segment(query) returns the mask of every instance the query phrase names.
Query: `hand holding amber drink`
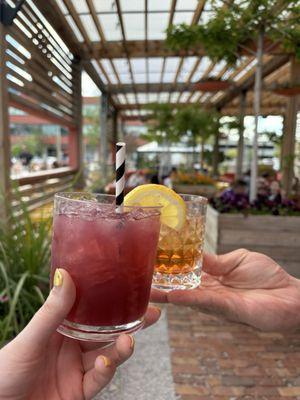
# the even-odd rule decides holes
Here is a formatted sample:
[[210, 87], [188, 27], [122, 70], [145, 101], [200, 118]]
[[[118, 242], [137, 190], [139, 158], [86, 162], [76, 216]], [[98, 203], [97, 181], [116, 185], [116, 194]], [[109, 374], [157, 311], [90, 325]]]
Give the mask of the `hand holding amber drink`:
[[151, 185], [142, 185], [136, 188], [125, 197], [125, 204], [138, 206], [161, 205], [161, 226], [157, 253], [152, 286], [156, 288], [164, 290], [183, 289], [193, 289], [200, 285], [202, 264], [205, 227], [205, 218], [207, 203], [207, 199], [204, 197], [184, 194], [180, 195], [168, 188], [160, 185], [149, 184]]

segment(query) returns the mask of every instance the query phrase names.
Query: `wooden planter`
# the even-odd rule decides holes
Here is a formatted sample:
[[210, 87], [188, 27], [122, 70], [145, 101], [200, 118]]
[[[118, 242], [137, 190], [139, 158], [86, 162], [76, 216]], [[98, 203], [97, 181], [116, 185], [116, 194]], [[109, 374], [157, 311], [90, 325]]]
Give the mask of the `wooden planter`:
[[257, 216], [252, 215], [245, 217], [241, 214], [221, 214], [215, 210], [210, 206], [208, 206], [206, 228], [206, 234], [205, 245], [206, 251], [219, 254], [226, 253], [239, 248], [244, 248], [265, 254], [269, 256], [279, 263], [285, 270], [296, 277], [300, 278], [300, 217], [286, 216], [273, 216], [269, 215]]
[[175, 184], [174, 183], [173, 188], [177, 193], [185, 194], [200, 195], [209, 198], [213, 197], [216, 193], [217, 191], [216, 187], [212, 185], [200, 185], [180, 184]]

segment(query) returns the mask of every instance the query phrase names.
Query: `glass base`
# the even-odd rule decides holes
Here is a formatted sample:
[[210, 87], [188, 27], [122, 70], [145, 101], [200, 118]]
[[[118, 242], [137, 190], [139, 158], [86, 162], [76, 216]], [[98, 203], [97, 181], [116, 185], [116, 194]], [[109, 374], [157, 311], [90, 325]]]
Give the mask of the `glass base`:
[[144, 323], [144, 318], [127, 324], [116, 326], [93, 326], [83, 325], [65, 320], [63, 322], [58, 328], [57, 331], [63, 335], [71, 338], [84, 341], [101, 342], [107, 342], [114, 341], [123, 333], [131, 333], [135, 332], [139, 330], [143, 327]]
[[201, 282], [201, 273], [193, 271], [189, 273], [183, 274], [163, 274], [158, 272], [154, 273], [152, 283], [152, 287], [161, 290], [165, 291], [178, 290], [189, 290], [197, 288]]

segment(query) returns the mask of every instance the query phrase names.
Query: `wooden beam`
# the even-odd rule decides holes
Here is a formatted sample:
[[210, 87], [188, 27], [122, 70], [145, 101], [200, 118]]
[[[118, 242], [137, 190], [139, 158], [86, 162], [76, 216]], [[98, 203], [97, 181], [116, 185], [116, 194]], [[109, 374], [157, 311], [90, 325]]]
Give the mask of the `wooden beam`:
[[[127, 58], [127, 54], [131, 58], [137, 58], [144, 57], [148, 54], [149, 57], [173, 57], [177, 56], [181, 57], [188, 56], [205, 56], [206, 54], [203, 46], [199, 45], [187, 50], [183, 49], [175, 51], [176, 50], [171, 50], [166, 46], [165, 41], [159, 40], [148, 40], [147, 53], [145, 50], [145, 40], [127, 40], [126, 45], [127, 53], [125, 50], [121, 43], [113, 41], [106, 41], [105, 46], [100, 42], [91, 42], [91, 49], [85, 53], [85, 59], [89, 60], [93, 58], [97, 59], [106, 58]], [[289, 54], [286, 50], [282, 48], [279, 45], [273, 48], [269, 46], [266, 50], [266, 54], [275, 55]], [[248, 56], [249, 57], [253, 55], [243, 49], [240, 49], [240, 55]]]
[[38, 103], [35, 103], [19, 95], [13, 93], [9, 93], [9, 105], [32, 115], [45, 119], [50, 122], [70, 128], [74, 128], [74, 122], [71, 121], [59, 116], [56, 116], [52, 113], [47, 110], [40, 107]]
[[[83, 173], [82, 175], [83, 167], [83, 146], [82, 123], [82, 96], [79, 96], [78, 103], [78, 112], [76, 116], [75, 122], [75, 126], [69, 130], [69, 163], [71, 168], [76, 169], [82, 174], [79, 178], [79, 186], [84, 187], [83, 178]], [[82, 81], [81, 77], [82, 75], [82, 63], [80, 60], [75, 62], [79, 68], [77, 71], [77, 76], [75, 80], [76, 90], [81, 93]]]
[[193, 14], [192, 24], [196, 24], [198, 23], [200, 18], [206, 2], [206, 0], [199, 0], [198, 4], [195, 11], [194, 16]]
[[[120, 0], [115, 0], [116, 3], [118, 16], [122, 34], [122, 41], [124, 50], [127, 58], [130, 75], [131, 75], [133, 92], [135, 93], [136, 104], [137, 102], [138, 104], [137, 92], [136, 94], [135, 86], [134, 75], [132, 69], [129, 53], [127, 46], [127, 42], [126, 37], [124, 25], [122, 13], [120, 4]], [[142, 41], [143, 43], [145, 42], [143, 41]]]
[[[283, 168], [282, 172], [283, 174], [282, 179], [283, 189], [286, 196], [290, 195], [292, 187], [292, 181], [294, 177], [294, 161], [295, 153], [296, 131], [297, 113], [299, 109], [300, 103], [300, 96], [294, 96], [288, 99], [287, 110], [286, 115], [284, 121], [284, 132], [282, 146], [282, 156]], [[291, 58], [290, 75], [290, 82], [292, 85], [297, 83], [299, 79], [300, 73], [300, 63], [296, 61], [295, 57]]]
[[101, 101], [100, 116], [100, 155], [102, 174], [103, 179], [106, 185], [108, 179], [107, 172], [108, 144], [108, 137], [107, 139], [108, 134], [107, 131], [108, 131], [107, 127], [108, 117], [108, 99], [107, 94], [102, 94], [100, 101]]
[[[145, 83], [141, 83], [139, 84], [135, 84], [135, 88], [137, 93], [146, 93], [148, 88], [149, 93], [169, 92], [174, 90], [174, 83], [152, 83], [148, 85]], [[112, 95], [121, 93], [120, 91], [121, 89], [123, 93], [131, 93], [133, 92], [131, 84], [123, 84], [120, 89], [120, 85], [115, 84], [107, 86], [107, 91]], [[183, 82], [177, 82], [176, 87], [175, 85], [175, 90], [179, 92], [188, 91], [193, 89], [194, 85], [193, 83], [187, 84]]]
[[7, 70], [6, 61], [6, 45], [7, 43], [5, 38], [6, 32], [6, 27], [0, 22], [0, 72], [1, 70], [0, 79], [0, 219], [4, 219], [6, 217], [7, 211], [6, 205], [3, 196], [10, 192], [10, 133], [9, 129], [8, 100], [8, 88], [6, 74]]
[[[83, 66], [85, 70], [101, 91], [105, 93], [106, 88], [98, 74], [93, 66], [90, 61], [92, 57], [87, 57], [87, 51], [82, 44], [78, 42], [72, 30], [69, 26], [65, 19], [65, 17], [62, 13], [55, 0], [47, 0], [46, 2], [43, 0], [32, 0], [59, 35], [69, 48], [73, 55], [78, 56], [83, 60]], [[93, 50], [89, 50], [89, 54], [91, 54]]]
[[[224, 96], [215, 104], [216, 108], [221, 108], [222, 110], [224, 106], [231, 101], [236, 97], [243, 91], [247, 91], [253, 87], [255, 79], [255, 75], [253, 74], [248, 78], [240, 85], [232, 88], [228, 90]], [[290, 60], [288, 55], [283, 56], [273, 57], [268, 63], [263, 66], [263, 78], [264, 78], [272, 73]]]

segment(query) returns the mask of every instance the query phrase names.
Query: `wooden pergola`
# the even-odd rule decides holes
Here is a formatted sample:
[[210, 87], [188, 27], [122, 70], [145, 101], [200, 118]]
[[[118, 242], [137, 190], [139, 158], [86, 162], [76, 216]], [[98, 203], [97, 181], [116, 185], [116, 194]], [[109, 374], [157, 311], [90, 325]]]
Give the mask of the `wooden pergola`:
[[[256, 60], [252, 54], [243, 53], [238, 64], [234, 68], [224, 62], [212, 62], [201, 47], [188, 51], [173, 52], [165, 47], [166, 30], [170, 25], [179, 23], [196, 24], [213, 17], [210, 0], [111, 0], [107, 1], [89, 0], [38, 0], [18, 1], [6, 0], [6, 16], [0, 24], [0, 64], [1, 69], [0, 88], [1, 105], [0, 110], [0, 181], [5, 191], [9, 190], [10, 183], [9, 174], [10, 157], [9, 146], [8, 105], [13, 106], [67, 127], [70, 133], [70, 167], [69, 172], [72, 176], [82, 166], [81, 139], [81, 73], [84, 69], [102, 92], [101, 103], [101, 147], [103, 163], [102, 167], [105, 173], [108, 148], [107, 133], [109, 118], [112, 122], [112, 138], [117, 139], [118, 119], [147, 119], [146, 105], [153, 102], [170, 103], [176, 107], [188, 104], [197, 104], [201, 107], [218, 109], [224, 115], [252, 115], [253, 92]], [[265, 90], [262, 103], [262, 115], [278, 114], [285, 117], [285, 131], [283, 149], [283, 156], [294, 155], [296, 117], [298, 109], [298, 97], [286, 98]], [[300, 78], [300, 69], [292, 54], [285, 53], [280, 46], [269, 46], [265, 54], [263, 68], [264, 84], [266, 89], [275, 83], [292, 82]], [[196, 82], [207, 78], [214, 78], [234, 82], [229, 89], [212, 93], [202, 92], [197, 89]], [[292, 169], [288, 164], [283, 169], [288, 191], [291, 180]], [[11, 11], [12, 6], [18, 6]]]

